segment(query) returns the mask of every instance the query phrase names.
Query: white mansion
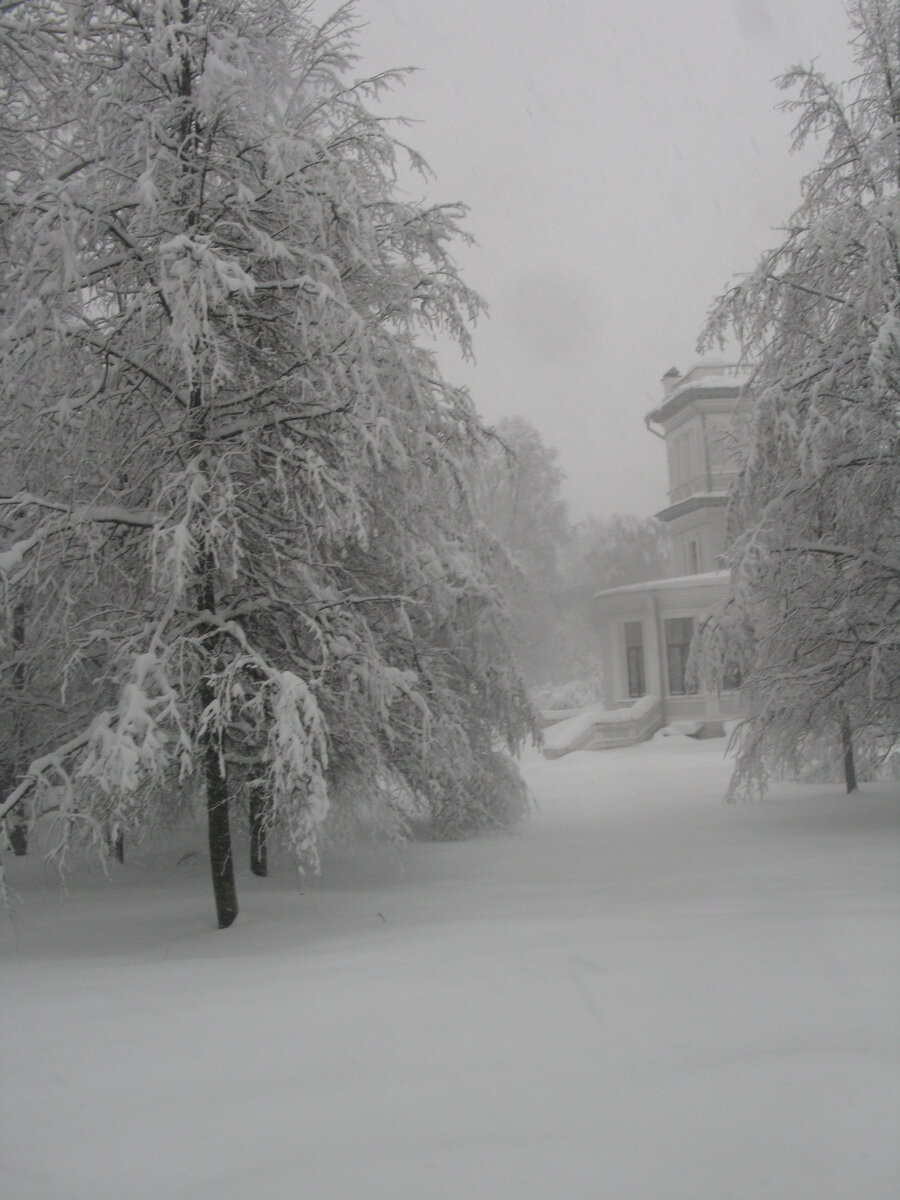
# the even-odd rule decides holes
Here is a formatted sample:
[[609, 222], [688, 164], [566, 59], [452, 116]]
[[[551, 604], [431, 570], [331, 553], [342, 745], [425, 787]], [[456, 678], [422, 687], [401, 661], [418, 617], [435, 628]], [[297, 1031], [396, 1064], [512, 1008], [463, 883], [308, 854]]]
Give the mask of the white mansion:
[[682, 377], [674, 368], [663, 377], [663, 403], [645, 418], [649, 430], [666, 441], [670, 504], [657, 515], [672, 531], [675, 577], [606, 590], [595, 597], [604, 670], [605, 709], [621, 710], [633, 707], [641, 713], [640, 728], [629, 731], [633, 741], [675, 721], [695, 721], [711, 730], [720, 729], [723, 720], [737, 715], [737, 692], [709, 694], [693, 690], [685, 669], [692, 639], [699, 623], [727, 593], [728, 573], [719, 567], [725, 544], [725, 511], [728, 491], [735, 475], [735, 427], [748, 370], [732, 365], [696, 365]]

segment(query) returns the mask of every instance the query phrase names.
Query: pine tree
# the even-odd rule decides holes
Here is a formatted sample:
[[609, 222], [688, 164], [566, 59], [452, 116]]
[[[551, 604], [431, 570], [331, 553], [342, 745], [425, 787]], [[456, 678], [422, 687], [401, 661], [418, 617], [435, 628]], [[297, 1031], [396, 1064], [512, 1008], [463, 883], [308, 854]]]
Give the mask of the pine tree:
[[707, 634], [707, 649], [722, 670], [740, 669], [749, 713], [740, 740], [735, 787], [762, 785], [771, 768], [796, 769], [824, 737], [851, 767], [850, 729], [865, 757], [889, 754], [900, 727], [900, 246], [900, 7], [897, 0], [859, 0], [850, 9], [860, 73], [848, 86], [833, 86], [815, 68], [793, 68], [780, 83], [800, 93], [785, 106], [797, 113], [796, 146], [817, 135], [826, 140], [821, 164], [805, 180], [804, 197], [781, 245], [763, 258], [755, 271], [719, 301], [706, 332], [707, 343], [732, 328], [758, 366], [752, 380], [746, 460], [731, 502], [733, 601]]
[[3, 188], [3, 243], [8, 259], [0, 344], [3, 397], [14, 417], [5, 431], [2, 511], [11, 542], [1, 557], [9, 613], [26, 593], [48, 597], [56, 654], [33, 648], [34, 672], [62, 670], [73, 695], [1, 811], [26, 803], [35, 814], [51, 792], [69, 831], [88, 829], [97, 839], [145, 829], [203, 786], [219, 925], [228, 926], [237, 914], [230, 826], [238, 799], [251, 810], [257, 868], [270, 830], [307, 866], [316, 868], [323, 829], [362, 802], [393, 830], [418, 806], [449, 832], [521, 809], [515, 774], [491, 793], [498, 739], [515, 748], [529, 726], [530, 711], [505, 642], [503, 613], [489, 571], [491, 548], [474, 521], [462, 463], [482, 434], [468, 395], [447, 385], [415, 337], [441, 329], [469, 350], [469, 324], [482, 305], [458, 277], [451, 255], [463, 209], [403, 202], [394, 183], [399, 145], [367, 105], [398, 75], [353, 82], [352, 11], [316, 26], [307, 7], [284, 0], [115, 0], [54, 4], [42, 3], [54, 73], [33, 81], [58, 119], [37, 130]]

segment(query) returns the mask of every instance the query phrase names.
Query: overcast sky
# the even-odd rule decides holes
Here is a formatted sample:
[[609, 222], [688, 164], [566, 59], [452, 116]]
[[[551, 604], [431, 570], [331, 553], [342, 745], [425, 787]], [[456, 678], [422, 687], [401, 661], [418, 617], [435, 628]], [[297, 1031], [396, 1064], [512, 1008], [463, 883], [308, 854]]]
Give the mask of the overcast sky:
[[507, 415], [522, 414], [558, 452], [573, 515], [654, 512], [666, 503], [662, 446], [644, 428], [643, 415], [660, 401], [659, 379], [673, 364], [684, 372], [696, 359], [695, 342], [711, 302], [735, 275], [752, 267], [796, 206], [804, 163], [789, 153], [792, 118], [775, 107], [783, 97], [772, 80], [790, 64], [815, 58], [830, 75], [846, 79], [852, 64], [843, 0], [529, 0], [359, 0], [361, 72], [408, 65], [421, 68], [386, 106], [418, 122], [402, 135], [427, 158], [437, 178], [422, 195], [469, 205], [468, 227], [479, 245], [457, 255], [467, 282], [487, 299], [492, 314], [475, 331], [476, 366], [445, 358], [445, 375], [469, 386], [479, 410], [490, 424]]

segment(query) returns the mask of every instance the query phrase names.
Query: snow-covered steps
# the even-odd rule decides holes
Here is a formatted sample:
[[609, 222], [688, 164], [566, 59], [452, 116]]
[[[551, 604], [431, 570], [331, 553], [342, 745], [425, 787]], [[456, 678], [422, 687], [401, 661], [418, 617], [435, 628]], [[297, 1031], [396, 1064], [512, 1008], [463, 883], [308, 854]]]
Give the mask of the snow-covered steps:
[[575, 750], [600, 750], [630, 745], [648, 739], [663, 725], [661, 699], [656, 696], [644, 696], [629, 706], [609, 710], [600, 705], [594, 705], [580, 711], [576, 714], [549, 727], [544, 733], [543, 755], [554, 759]]

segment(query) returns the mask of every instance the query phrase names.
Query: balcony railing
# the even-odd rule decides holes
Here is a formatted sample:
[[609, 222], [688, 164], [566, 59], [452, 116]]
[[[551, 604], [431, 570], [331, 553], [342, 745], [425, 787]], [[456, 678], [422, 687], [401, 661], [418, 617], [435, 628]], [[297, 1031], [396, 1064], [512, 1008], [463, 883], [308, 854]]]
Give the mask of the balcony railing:
[[686, 384], [712, 378], [721, 377], [738, 380], [746, 379], [749, 375], [748, 367], [733, 364], [707, 365], [699, 364], [691, 368], [677, 380], [676, 387], [681, 388]]

